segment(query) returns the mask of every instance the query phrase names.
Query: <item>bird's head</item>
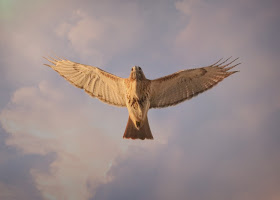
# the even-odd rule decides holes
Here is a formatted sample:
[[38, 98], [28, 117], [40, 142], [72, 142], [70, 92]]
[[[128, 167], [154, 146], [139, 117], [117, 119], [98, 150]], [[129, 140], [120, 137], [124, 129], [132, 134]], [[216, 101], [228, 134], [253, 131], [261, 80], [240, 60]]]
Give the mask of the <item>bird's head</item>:
[[141, 80], [146, 79], [146, 78], [141, 68], [142, 67], [137, 66], [133, 66], [135, 67], [132, 67], [130, 75], [130, 78], [134, 80], [135, 79], [137, 80]]

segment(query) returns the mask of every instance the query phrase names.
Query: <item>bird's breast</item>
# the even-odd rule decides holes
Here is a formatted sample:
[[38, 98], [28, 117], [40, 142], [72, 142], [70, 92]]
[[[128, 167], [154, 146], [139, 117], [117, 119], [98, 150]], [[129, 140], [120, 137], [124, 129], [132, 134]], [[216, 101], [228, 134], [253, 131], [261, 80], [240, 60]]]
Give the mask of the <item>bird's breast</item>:
[[145, 81], [139, 81], [135, 80], [130, 82], [131, 83], [127, 85], [126, 99], [127, 107], [131, 118], [136, 124], [136, 121], [142, 121], [145, 119], [150, 106], [149, 95], [150, 97], [150, 85]]

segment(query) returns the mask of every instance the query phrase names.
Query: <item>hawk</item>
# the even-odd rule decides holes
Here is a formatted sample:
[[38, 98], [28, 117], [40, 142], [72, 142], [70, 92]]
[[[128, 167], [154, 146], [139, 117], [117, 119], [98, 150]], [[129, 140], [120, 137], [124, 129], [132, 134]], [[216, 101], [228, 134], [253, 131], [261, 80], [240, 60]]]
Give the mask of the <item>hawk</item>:
[[53, 64], [45, 64], [57, 72], [68, 81], [75, 86], [82, 89], [90, 95], [108, 104], [121, 107], [127, 107], [129, 116], [126, 128], [124, 133], [123, 138], [140, 139], [153, 139], [147, 116], [148, 110], [152, 108], [162, 108], [176, 105], [193, 97], [211, 88], [224, 79], [239, 71], [228, 71], [241, 63], [234, 63], [238, 58], [229, 62], [230, 58], [223, 61], [222, 59], [211, 65], [199, 68], [183, 70], [154, 80], [150, 80], [146, 78], [140, 66], [132, 67], [129, 78], [122, 78], [109, 73], [99, 68], [74, 62], [63, 58], [44, 58]]

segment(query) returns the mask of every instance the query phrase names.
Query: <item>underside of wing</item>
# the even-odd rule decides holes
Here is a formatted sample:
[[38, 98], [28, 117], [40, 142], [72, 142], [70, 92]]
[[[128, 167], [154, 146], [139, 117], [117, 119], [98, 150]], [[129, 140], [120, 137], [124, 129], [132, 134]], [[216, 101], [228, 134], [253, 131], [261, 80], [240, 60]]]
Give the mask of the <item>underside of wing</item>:
[[52, 58], [45, 58], [54, 65], [44, 64], [50, 67], [56, 71], [69, 82], [73, 85], [79, 88], [84, 89], [87, 93], [93, 97], [96, 97], [102, 101], [109, 104], [117, 106], [126, 106], [125, 99], [125, 94], [124, 79], [104, 71], [96, 67], [85, 65], [70, 61], [66, 59], [56, 58], [58, 59]]
[[150, 108], [161, 108], [169, 106], [172, 106], [189, 99], [211, 88], [221, 81], [225, 78], [238, 71], [228, 71], [241, 63], [233, 64], [238, 59], [234, 59], [233, 61], [229, 62], [230, 57], [224, 61], [220, 60], [212, 65], [205, 67], [180, 71], [175, 73], [158, 79], [152, 80], [151, 85], [151, 89]]

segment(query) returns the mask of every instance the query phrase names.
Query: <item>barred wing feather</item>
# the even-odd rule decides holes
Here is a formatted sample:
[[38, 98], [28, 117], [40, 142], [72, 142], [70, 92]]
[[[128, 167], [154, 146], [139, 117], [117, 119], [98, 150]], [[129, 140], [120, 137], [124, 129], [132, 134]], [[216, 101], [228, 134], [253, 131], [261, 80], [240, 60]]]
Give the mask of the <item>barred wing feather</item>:
[[151, 81], [151, 87], [150, 108], [161, 108], [169, 106], [172, 106], [189, 99], [211, 88], [224, 79], [237, 71], [227, 71], [240, 64], [233, 64], [238, 58], [228, 63], [229, 58], [224, 61], [219, 60], [219, 61], [209, 66], [200, 68], [186, 70], [180, 71], [170, 75], [157, 79]]
[[126, 106], [125, 99], [125, 94], [124, 79], [104, 71], [96, 67], [81, 64], [64, 59], [56, 58], [58, 59], [50, 58], [45, 58], [54, 65], [44, 64], [50, 67], [56, 71], [69, 82], [73, 85], [79, 88], [84, 89], [86, 93], [87, 93], [93, 97], [96, 97], [102, 101], [109, 104], [122, 107]]

